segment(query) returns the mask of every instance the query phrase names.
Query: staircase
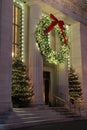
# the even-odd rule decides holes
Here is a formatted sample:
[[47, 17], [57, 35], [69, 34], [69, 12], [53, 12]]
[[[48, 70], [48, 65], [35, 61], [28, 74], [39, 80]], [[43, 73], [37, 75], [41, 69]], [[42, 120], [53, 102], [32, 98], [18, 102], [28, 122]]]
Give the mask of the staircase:
[[28, 127], [36, 125], [51, 123], [62, 122], [67, 121], [71, 121], [75, 119], [76, 120], [81, 119], [80, 115], [77, 115], [68, 111], [68, 110], [64, 108], [53, 107], [43, 106], [44, 105], [40, 106], [27, 108], [13, 108], [13, 112], [10, 113], [8, 117], [9, 118], [5, 118], [5, 116], [0, 120], [1, 128], [0, 130], [13, 130], [13, 128], [16, 129], [14, 128]]
[[76, 110], [71, 110], [73, 111], [66, 109], [68, 108], [60, 107], [54, 107], [53, 109], [57, 112], [59, 112], [62, 116], [63, 114], [66, 118], [70, 118], [74, 120], [82, 119], [81, 113], [79, 112], [74, 111]]

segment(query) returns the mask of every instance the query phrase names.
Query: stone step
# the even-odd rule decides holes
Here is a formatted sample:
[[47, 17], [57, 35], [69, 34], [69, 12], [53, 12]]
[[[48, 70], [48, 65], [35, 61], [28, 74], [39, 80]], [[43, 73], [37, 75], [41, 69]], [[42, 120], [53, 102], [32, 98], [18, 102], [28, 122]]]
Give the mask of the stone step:
[[47, 111], [41, 110], [43, 111], [25, 111], [27, 112], [23, 111], [15, 111], [16, 113], [20, 115], [20, 114], [24, 115], [22, 114], [28, 114], [33, 116], [35, 114], [40, 114], [38, 113], [43, 114], [44, 113], [51, 114], [55, 114], [57, 112], [51, 111], [47, 110], [49, 111], [45, 110]]
[[28, 127], [39, 125], [52, 123], [56, 123], [57, 122], [58, 123], [67, 121], [71, 121], [66, 119], [61, 119], [61, 121], [58, 117], [58, 119], [43, 119], [30, 121], [20, 122], [16, 122], [8, 124], [5, 124], [5, 130], [12, 130], [14, 127], [14, 129], [17, 128], [22, 128], [25, 127], [23, 128]]
[[16, 123], [23, 122], [21, 123], [27, 122], [31, 122], [38, 121], [36, 122], [41, 121], [45, 120], [43, 121], [48, 120], [60, 120], [58, 119], [63, 120], [65, 118], [60, 116], [61, 117], [54, 117], [56, 118], [52, 117], [45, 117], [39, 116], [41, 117], [35, 117], [31, 118], [29, 117], [25, 118], [27, 117], [21, 117], [20, 119], [18, 118], [17, 118], [13, 119], [15, 118], [9, 119], [10, 120], [6, 122], [9, 123], [14, 123], [18, 122]]
[[82, 118], [81, 115], [80, 111], [79, 113], [76, 113], [74, 110], [74, 112], [70, 110], [67, 110], [69, 109], [62, 107], [64, 108], [56, 107], [54, 108], [53, 108], [56, 112], [60, 112], [60, 114], [64, 115], [68, 118], [78, 119], [79, 117], [79, 119]]
[[[12, 113], [9, 116], [7, 121], [6, 119], [4, 124], [5, 130], [12, 130], [14, 128], [27, 127], [36, 125], [40, 124], [44, 124], [54, 122], [61, 122], [70, 121], [74, 119], [76, 119], [78, 118], [74, 116], [76, 115], [74, 115], [69, 111], [68, 110], [63, 108], [64, 109], [59, 108], [45, 107], [47, 108], [43, 107], [45, 108], [39, 107], [35, 107], [37, 108], [14, 108]], [[2, 124], [3, 126], [3, 123]]]
[[37, 111], [31, 112], [29, 111], [21, 113], [23, 112], [21, 111], [22, 112], [18, 111], [20, 112], [16, 112], [9, 116], [9, 120], [12, 124], [12, 122], [17, 122], [18, 120], [18, 122], [27, 120], [30, 121], [36, 120], [40, 120], [47, 119], [45, 120], [50, 119], [60, 119], [58, 118], [62, 119], [65, 117], [62, 115], [59, 114], [61, 113], [57, 113], [54, 111], [55, 112], [50, 112], [50, 110], [46, 111], [46, 113], [43, 109], [42, 111], [38, 112], [40, 111], [36, 112]]
[[16, 121], [10, 122], [8, 122], [5, 126], [6, 130], [9, 130], [15, 128], [27, 127], [34, 126], [40, 124], [40, 125], [43, 124], [51, 123], [55, 122], [59, 122], [70, 121], [68, 118], [68, 120], [64, 118], [56, 117], [58, 118], [43, 118], [42, 116], [42, 118], [30, 120], [26, 119], [22, 121], [18, 121], [14, 122]]

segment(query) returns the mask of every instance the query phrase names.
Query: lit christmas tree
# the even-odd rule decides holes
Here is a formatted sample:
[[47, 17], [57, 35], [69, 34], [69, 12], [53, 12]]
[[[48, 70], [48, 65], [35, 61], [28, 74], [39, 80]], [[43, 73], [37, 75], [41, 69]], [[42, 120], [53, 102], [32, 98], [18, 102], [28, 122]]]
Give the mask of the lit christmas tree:
[[12, 96], [13, 106], [20, 107], [28, 106], [29, 105], [33, 95], [33, 91], [32, 84], [31, 85], [30, 80], [27, 74], [27, 69], [23, 62], [18, 58], [14, 58], [12, 66]]
[[75, 101], [80, 100], [82, 98], [82, 94], [81, 83], [79, 81], [78, 75], [76, 74], [74, 69], [72, 68], [70, 68], [69, 73], [69, 93], [70, 97], [70, 101], [73, 105], [75, 102]]

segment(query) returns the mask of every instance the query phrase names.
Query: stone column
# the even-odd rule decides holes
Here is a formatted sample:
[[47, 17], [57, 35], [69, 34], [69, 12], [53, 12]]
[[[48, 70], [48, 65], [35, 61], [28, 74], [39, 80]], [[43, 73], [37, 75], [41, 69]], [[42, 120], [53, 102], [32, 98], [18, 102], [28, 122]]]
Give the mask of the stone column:
[[30, 9], [29, 22], [29, 71], [31, 75], [30, 75], [32, 78], [34, 90], [34, 104], [43, 104], [42, 98], [42, 94], [43, 78], [43, 65], [42, 58], [37, 46], [36, 47], [36, 42], [35, 35], [36, 27], [37, 23], [39, 23], [40, 16], [41, 14], [41, 10], [40, 6], [39, 6], [35, 4], [34, 5], [30, 5]]
[[11, 53], [12, 51], [12, 0], [1, 0], [0, 3], [0, 113], [7, 111], [12, 107], [11, 102], [11, 69], [12, 59], [11, 61], [12, 57]]
[[86, 115], [87, 117], [87, 25], [85, 25], [81, 24], [80, 26], [81, 40], [81, 47], [82, 61], [82, 74], [83, 88], [82, 86], [83, 92], [84, 104], [84, 108], [86, 108], [85, 110], [86, 110], [85, 116]]

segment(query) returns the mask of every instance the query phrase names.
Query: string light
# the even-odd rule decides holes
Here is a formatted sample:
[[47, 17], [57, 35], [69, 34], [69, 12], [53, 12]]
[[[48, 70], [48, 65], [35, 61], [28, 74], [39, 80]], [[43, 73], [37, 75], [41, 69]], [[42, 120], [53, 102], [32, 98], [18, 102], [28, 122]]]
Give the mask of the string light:
[[20, 1], [16, 0], [13, 0], [13, 2], [17, 4], [22, 10], [22, 22], [21, 20], [22, 24], [21, 28], [22, 26], [21, 31], [22, 36], [21, 34], [22, 40], [21, 39], [22, 44], [21, 42], [22, 46], [21, 52], [22, 51], [21, 53], [22, 57], [22, 61], [24, 61], [24, 3]]
[[51, 43], [50, 38], [50, 34], [46, 35], [44, 31], [45, 31], [45, 30], [49, 25], [51, 21], [50, 20], [47, 16], [43, 15], [41, 16], [43, 16], [40, 21], [38, 25], [36, 27], [36, 42], [37, 42], [40, 49], [40, 51], [46, 61], [50, 63], [54, 64], [58, 65], [57, 64], [65, 62], [68, 58], [68, 57], [70, 54], [70, 42], [69, 44], [68, 39], [66, 35], [67, 41], [68, 42], [66, 46], [64, 43], [64, 40], [62, 36], [61, 30], [56, 27], [54, 28], [57, 32], [59, 39], [60, 37], [60, 41], [61, 47], [60, 45], [60, 50], [56, 51], [53, 50], [50, 45], [51, 44], [50, 41]]

